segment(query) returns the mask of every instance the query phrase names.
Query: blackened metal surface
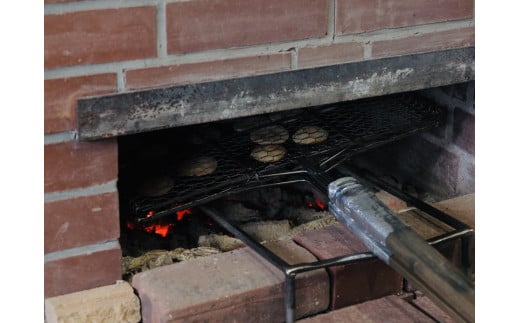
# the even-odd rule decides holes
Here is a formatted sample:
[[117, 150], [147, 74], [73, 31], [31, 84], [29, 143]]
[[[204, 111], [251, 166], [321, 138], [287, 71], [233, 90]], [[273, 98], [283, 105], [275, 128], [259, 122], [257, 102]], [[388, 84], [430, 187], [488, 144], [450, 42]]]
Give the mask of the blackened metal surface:
[[[238, 132], [234, 130], [236, 122], [226, 121], [207, 125], [177, 128], [150, 137], [150, 141], [143, 141], [140, 145], [127, 136], [120, 139], [120, 157], [126, 161], [120, 165], [119, 184], [119, 191], [123, 199], [130, 199], [130, 212], [142, 222], [149, 222], [164, 216], [173, 215], [175, 211], [196, 205], [209, 200], [280, 180], [282, 176], [289, 174], [297, 176], [305, 173], [314, 166], [321, 166], [320, 171], [352, 155], [401, 138], [426, 129], [438, 126], [442, 119], [442, 109], [414, 93], [407, 93], [359, 100], [318, 108], [301, 109], [284, 117], [276, 118], [275, 124], [286, 129], [290, 137], [303, 126], [317, 126], [327, 131], [329, 137], [323, 142], [312, 145], [298, 145], [289, 138], [283, 144], [287, 152], [282, 160], [270, 163], [262, 163], [249, 156], [256, 145], [251, 139], [251, 133], [265, 125], [258, 124], [253, 128]], [[157, 174], [172, 177], [174, 184], [171, 190], [162, 196], [150, 197], [140, 195], [130, 189], [139, 187], [139, 180]], [[213, 158], [219, 163], [213, 173], [202, 176], [179, 176], [178, 168], [187, 160], [203, 156]], [[164, 153], [158, 157], [146, 156], [146, 148], [152, 144], [163, 144]], [[300, 167], [311, 163], [311, 167]], [[174, 141], [182, 144], [175, 145]]]
[[91, 140], [194, 124], [333, 103], [465, 82], [474, 79], [474, 47], [395, 57], [265, 75], [151, 90], [78, 100], [77, 116], [79, 140]]

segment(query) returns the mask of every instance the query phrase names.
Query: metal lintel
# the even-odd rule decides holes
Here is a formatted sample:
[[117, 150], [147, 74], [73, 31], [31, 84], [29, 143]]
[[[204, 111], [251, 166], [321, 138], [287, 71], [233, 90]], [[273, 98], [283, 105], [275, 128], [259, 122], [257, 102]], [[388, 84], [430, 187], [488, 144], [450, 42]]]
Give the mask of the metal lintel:
[[78, 133], [80, 140], [92, 140], [214, 121], [326, 104], [354, 100], [362, 98], [416, 90], [464, 82], [474, 79], [475, 74], [474, 61], [475, 56], [474, 47], [462, 48], [364, 61], [263, 75], [218, 81], [178, 86], [98, 97], [79, 99], [77, 107]]

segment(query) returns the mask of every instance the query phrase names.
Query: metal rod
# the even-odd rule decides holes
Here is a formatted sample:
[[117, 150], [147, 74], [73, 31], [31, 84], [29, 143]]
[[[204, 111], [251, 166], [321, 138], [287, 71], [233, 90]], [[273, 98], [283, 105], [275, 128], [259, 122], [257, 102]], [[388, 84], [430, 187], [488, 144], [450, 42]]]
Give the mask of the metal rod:
[[449, 262], [446, 258], [433, 248], [408, 226], [393, 215], [389, 208], [376, 198], [374, 194], [357, 180], [351, 177], [345, 177], [332, 182], [329, 186], [329, 207], [337, 218], [346, 224], [348, 228], [352, 230], [375, 255], [415, 284], [438, 305], [459, 321], [472, 322], [475, 318], [475, 292], [472, 284], [465, 275]]
[[271, 251], [256, 241], [246, 233], [242, 230], [232, 225], [222, 217], [216, 211], [211, 208], [204, 206], [200, 206], [199, 209], [226, 230], [230, 232], [260, 255], [282, 271], [285, 272], [289, 266], [286, 262]]
[[296, 303], [295, 291], [296, 287], [295, 288], [296, 280], [296, 274], [285, 273], [285, 305], [286, 319], [286, 323], [292, 323], [295, 321]]
[[[295, 291], [295, 282], [297, 274], [310, 271], [334, 266], [345, 265], [356, 262], [376, 259], [375, 255], [371, 252], [366, 252], [339, 256], [332, 258], [318, 261], [311, 263], [302, 263], [290, 265], [262, 245], [257, 242], [246, 233], [226, 220], [216, 211], [208, 207], [200, 206], [200, 209], [222, 227], [233, 234], [253, 250], [284, 273], [285, 277], [284, 292], [285, 296], [284, 299], [286, 315], [286, 322], [292, 323], [295, 319], [296, 300]], [[473, 233], [473, 229], [461, 229], [434, 237], [428, 240], [429, 245], [434, 245], [461, 237], [465, 237]], [[294, 183], [290, 181], [277, 184], [289, 184]], [[297, 180], [296, 182], [310, 182], [306, 180]]]
[[473, 234], [473, 229], [460, 229], [462, 230], [458, 230], [439, 235], [439, 236], [434, 237], [427, 240], [430, 245], [436, 245], [443, 242], [455, 239], [456, 238], [468, 236]]
[[461, 245], [462, 251], [461, 258], [463, 268], [465, 269], [465, 274], [470, 278], [474, 271], [474, 261], [473, 256], [471, 251], [473, 243], [474, 243], [474, 235], [468, 235], [463, 237], [462, 237], [461, 241], [462, 247]]
[[376, 258], [372, 252], [367, 252], [363, 253], [360, 253], [345, 255], [324, 260], [318, 261], [311, 263], [303, 263], [290, 266], [287, 270], [288, 273], [298, 274], [301, 273], [314, 270], [319, 269], [335, 266], [345, 265], [356, 262], [372, 260]]
[[467, 229], [469, 226], [434, 207], [393, 187], [376, 178], [375, 176], [354, 166], [349, 164], [350, 165], [344, 165], [337, 167], [341, 171], [346, 172], [362, 182], [367, 182], [381, 189], [382, 189], [406, 202], [427, 213], [437, 219], [456, 229]]

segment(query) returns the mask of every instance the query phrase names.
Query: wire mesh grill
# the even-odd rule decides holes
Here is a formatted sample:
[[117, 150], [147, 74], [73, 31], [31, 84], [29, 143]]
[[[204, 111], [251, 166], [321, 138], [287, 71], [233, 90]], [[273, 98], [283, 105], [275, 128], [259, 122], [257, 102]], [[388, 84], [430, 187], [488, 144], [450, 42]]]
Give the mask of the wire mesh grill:
[[[144, 163], [127, 162], [123, 170], [120, 169], [120, 184], [127, 183], [120, 189], [129, 201], [130, 211], [138, 218], [146, 217], [151, 209], [155, 212], [175, 208], [188, 202], [193, 202], [213, 194], [254, 184], [261, 184], [265, 176], [297, 169], [302, 159], [308, 160], [313, 158], [323, 160], [341, 152], [345, 154], [361, 147], [367, 147], [378, 141], [388, 141], [427, 128], [438, 126], [442, 117], [442, 110], [436, 105], [413, 93], [407, 93], [366, 99], [319, 107], [301, 109], [259, 117], [255, 116], [254, 122], [247, 118], [219, 122], [197, 126], [185, 127], [155, 136], [153, 140], [159, 139], [167, 147], [168, 153]], [[136, 187], [144, 185], [135, 178], [148, 178], [151, 172], [172, 178], [174, 183], [167, 192], [159, 196], [143, 196]], [[198, 168], [193, 164], [196, 159], [206, 161]], [[151, 143], [144, 140], [144, 146], [149, 147]], [[237, 122], [242, 122], [241, 126], [237, 127]]]

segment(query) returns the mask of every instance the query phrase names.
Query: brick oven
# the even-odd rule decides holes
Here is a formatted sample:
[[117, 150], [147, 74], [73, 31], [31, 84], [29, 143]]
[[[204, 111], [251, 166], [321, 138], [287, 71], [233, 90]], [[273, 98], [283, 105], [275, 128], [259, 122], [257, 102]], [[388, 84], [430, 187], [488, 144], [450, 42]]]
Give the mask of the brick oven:
[[[294, 109], [413, 91], [443, 107], [445, 111], [442, 127], [385, 146], [358, 156], [352, 162], [358, 165], [369, 165], [377, 174], [399, 174], [397, 180], [427, 190], [443, 200], [474, 192], [474, 1], [424, 1], [292, 0], [283, 1], [201, 0], [174, 1], [162, 0], [101, 1], [45, 0], [45, 155], [44, 260], [45, 298], [111, 285], [122, 278], [120, 234], [119, 155], [118, 136]], [[175, 93], [192, 95], [183, 112], [173, 115], [156, 110], [158, 118], [145, 118], [136, 122], [93, 122], [94, 126], [82, 124], [88, 117], [78, 114], [78, 101], [89, 102], [117, 97], [137, 102], [148, 95]], [[205, 101], [197, 94], [201, 84], [215, 84], [216, 89], [233, 84], [263, 88], [259, 82], [272, 79], [299, 85], [294, 95], [257, 101], [253, 107], [239, 97], [234, 101]], [[130, 120], [131, 114], [115, 102], [104, 111], [94, 109], [92, 121], [101, 115], [108, 120], [115, 114], [122, 120]], [[302, 86], [301, 76], [310, 83], [336, 84], [319, 92]], [[209, 92], [232, 100], [233, 96], [205, 89]]]

